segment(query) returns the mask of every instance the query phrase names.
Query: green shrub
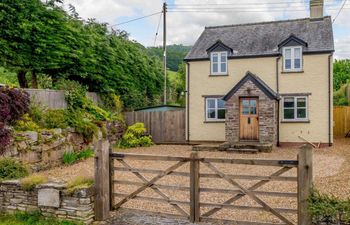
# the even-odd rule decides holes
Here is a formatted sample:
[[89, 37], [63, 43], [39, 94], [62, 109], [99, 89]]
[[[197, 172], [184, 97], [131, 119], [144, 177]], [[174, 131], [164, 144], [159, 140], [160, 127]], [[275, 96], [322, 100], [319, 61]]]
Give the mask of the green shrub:
[[43, 119], [44, 124], [45, 128], [52, 129], [57, 128], [61, 128], [63, 129], [68, 127], [68, 124], [66, 120], [66, 111], [61, 109], [57, 109], [59, 110], [47, 110]]
[[145, 128], [143, 123], [136, 123], [133, 125], [128, 127], [125, 133], [120, 141], [118, 145], [118, 147], [122, 148], [141, 147], [147, 147], [153, 145], [153, 142], [150, 136], [145, 135], [146, 131], [146, 128]]
[[16, 121], [15, 126], [14, 124], [14, 129], [18, 131], [38, 131], [40, 128], [38, 124], [33, 121], [29, 114], [24, 114], [20, 120]]
[[34, 122], [40, 126], [43, 126], [43, 121], [44, 115], [46, 111], [46, 108], [43, 106], [34, 102], [33, 101], [30, 105], [29, 111], [28, 113], [30, 117], [33, 121]]
[[322, 194], [318, 191], [314, 189], [311, 194], [309, 198], [309, 206], [308, 210], [313, 219], [316, 224], [323, 222], [332, 223], [350, 223], [350, 199], [346, 200], [342, 200], [334, 196], [330, 195]]
[[43, 175], [42, 175], [35, 174], [31, 175], [22, 179], [21, 180], [21, 185], [24, 190], [29, 190], [27, 191], [33, 190], [36, 186], [47, 182], [48, 180], [48, 178]]
[[67, 114], [66, 118], [68, 123], [71, 127], [75, 128], [75, 131], [83, 136], [86, 142], [90, 142], [94, 139], [92, 138], [97, 135], [98, 130], [98, 126], [94, 123], [93, 123], [91, 119], [87, 118], [86, 113], [83, 112], [85, 111], [79, 110], [74, 110], [76, 111], [71, 111], [67, 112]]
[[80, 176], [78, 176], [73, 180], [69, 182], [66, 186], [66, 188], [65, 193], [69, 195], [69, 194], [73, 194], [75, 191], [83, 188], [87, 188], [91, 187], [94, 183], [94, 182], [93, 178], [86, 177]]
[[65, 98], [67, 102], [68, 108], [69, 109], [83, 108], [83, 107], [86, 103], [86, 94], [87, 88], [81, 85], [79, 82], [71, 80], [60, 79], [60, 80], [56, 82], [55, 87], [55, 89], [61, 90], [65, 90]]
[[0, 160], [0, 180], [8, 180], [21, 178], [26, 176], [29, 174], [28, 170], [23, 164], [16, 160], [11, 158], [3, 158], [1, 159]]
[[47, 224], [54, 225], [77, 225], [82, 224], [77, 222], [65, 220], [61, 220], [54, 218], [44, 218], [39, 211], [29, 212], [23, 212], [17, 211], [13, 214], [0, 214], [0, 225], [49, 225]]

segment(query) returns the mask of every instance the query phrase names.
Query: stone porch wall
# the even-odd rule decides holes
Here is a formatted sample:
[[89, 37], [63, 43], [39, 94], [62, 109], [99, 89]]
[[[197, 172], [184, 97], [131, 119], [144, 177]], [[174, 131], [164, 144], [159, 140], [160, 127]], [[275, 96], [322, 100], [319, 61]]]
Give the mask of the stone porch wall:
[[17, 211], [24, 211], [28, 212], [33, 211], [40, 211], [43, 216], [48, 217], [55, 217], [61, 219], [80, 221], [86, 224], [90, 224], [93, 222], [94, 214], [94, 191], [93, 187], [80, 189], [69, 195], [65, 193], [65, 188], [62, 184], [50, 183], [37, 186], [34, 190], [30, 191], [24, 190], [21, 186], [19, 181], [15, 180], [16, 181], [8, 181], [0, 182], [0, 212], [5, 212], [9, 213]]
[[258, 97], [259, 101], [259, 138], [259, 142], [264, 143], [271, 143], [276, 144], [277, 142], [277, 103], [275, 100], [271, 99], [251, 81], [249, 79], [245, 84], [244, 83], [238, 91], [226, 102], [226, 116], [225, 127], [226, 141], [234, 143], [239, 142], [240, 124], [240, 97]]

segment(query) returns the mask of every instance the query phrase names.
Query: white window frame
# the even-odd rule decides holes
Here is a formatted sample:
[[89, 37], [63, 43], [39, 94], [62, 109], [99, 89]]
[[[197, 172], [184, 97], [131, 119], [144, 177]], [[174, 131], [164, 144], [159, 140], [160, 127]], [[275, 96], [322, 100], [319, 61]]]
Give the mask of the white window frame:
[[[227, 109], [225, 107], [221, 108], [218, 107], [218, 100], [223, 100], [220, 98], [206, 98], [205, 101], [205, 117], [206, 121], [225, 121], [226, 115], [226, 110], [225, 112], [225, 118], [221, 119], [218, 118], [218, 111], [219, 109], [223, 109], [225, 110]], [[214, 109], [215, 111], [215, 118], [209, 118], [208, 108], [209, 109]], [[215, 100], [215, 108], [209, 108], [208, 105], [209, 107], [208, 101], [211, 100]]]
[[[283, 97], [282, 108], [282, 121], [300, 121], [302, 122], [309, 121], [309, 117], [308, 110], [309, 109], [308, 96], [285, 96]], [[286, 109], [284, 106], [284, 102], [285, 98], [294, 98], [294, 108], [293, 106], [294, 112], [294, 119], [285, 119], [284, 114], [285, 109]], [[305, 109], [305, 118], [298, 118], [297, 115], [297, 109]], [[299, 99], [305, 99], [305, 107], [298, 107], [297, 104], [297, 100]], [[292, 109], [291, 107], [286, 108], [288, 109]]]
[[[227, 75], [228, 73], [228, 65], [227, 67], [228, 63], [228, 53], [225, 51], [221, 51], [223, 52], [211, 52], [211, 75]], [[218, 67], [218, 71], [216, 72], [213, 71], [213, 63], [214, 65], [213, 59], [213, 55], [216, 54], [218, 55], [218, 61], [217, 63]], [[224, 53], [226, 55], [225, 70], [227, 71], [221, 71], [221, 58]]]
[[[300, 46], [293, 46], [291, 47], [283, 47], [283, 70], [286, 71], [302, 71], [303, 69], [303, 56], [302, 47]], [[295, 55], [295, 49], [300, 49], [300, 68], [295, 68], [295, 64], [294, 62], [296, 58]], [[286, 58], [286, 50], [290, 50], [291, 52], [291, 59], [290, 57], [291, 63], [291, 68], [289, 69], [286, 68], [286, 62], [285, 64]]]

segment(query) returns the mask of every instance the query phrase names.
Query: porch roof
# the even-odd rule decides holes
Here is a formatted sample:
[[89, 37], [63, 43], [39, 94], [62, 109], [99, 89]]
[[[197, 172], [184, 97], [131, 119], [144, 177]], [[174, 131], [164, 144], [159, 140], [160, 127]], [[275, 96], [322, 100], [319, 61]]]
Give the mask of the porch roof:
[[246, 75], [223, 97], [223, 100], [227, 101], [230, 98], [236, 93], [239, 88], [249, 80], [253, 82], [256, 86], [266, 94], [269, 98], [278, 100], [279, 98], [278, 94], [274, 91], [262, 80], [256, 75], [252, 73], [249, 71], [247, 71]]

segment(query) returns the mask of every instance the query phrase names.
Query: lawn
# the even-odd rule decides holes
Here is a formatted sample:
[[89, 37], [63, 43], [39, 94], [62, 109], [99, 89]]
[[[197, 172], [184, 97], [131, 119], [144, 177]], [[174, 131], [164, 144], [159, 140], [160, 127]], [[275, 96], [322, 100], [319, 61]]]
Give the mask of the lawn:
[[[314, 149], [313, 159], [314, 183], [317, 189], [324, 193], [328, 193], [345, 199], [350, 196], [350, 139], [336, 139], [333, 147], [318, 149]], [[297, 158], [298, 148], [276, 148], [270, 153], [261, 153], [254, 155], [241, 154], [222, 152], [200, 152], [199, 155], [203, 157], [235, 158], [281, 159], [285, 160]], [[77, 176], [93, 176], [93, 158], [70, 166], [57, 168], [49, 171], [41, 172], [50, 177], [60, 180], [68, 181]], [[149, 154], [179, 156], [188, 156], [191, 151], [191, 146], [181, 145], [157, 145], [147, 148], [138, 148], [119, 150], [123, 152]], [[216, 164], [216, 167], [227, 174], [261, 175], [268, 176], [278, 169], [271, 167], [266, 167], [240, 165]], [[249, 212], [240, 210], [224, 209], [213, 215], [216, 218], [222, 218], [227, 219], [234, 218], [240, 220], [255, 220], [264, 218], [268, 221], [275, 221], [275, 219], [261, 212]], [[170, 204], [152, 203], [134, 199], [122, 206], [124, 207], [138, 209], [146, 209], [150, 211], [169, 213], [173, 214], [177, 213]], [[271, 181], [259, 189], [259, 191], [280, 192], [296, 192], [296, 182]], [[171, 165], [171, 162], [130, 160], [125, 161], [134, 168], [155, 169], [163, 170]], [[296, 208], [296, 199], [286, 198], [277, 198], [269, 196], [262, 196], [261, 198], [273, 207], [286, 208]], [[200, 187], [212, 188], [234, 189], [234, 187], [222, 179], [200, 178]], [[158, 181], [157, 184], [189, 187], [189, 179], [186, 177], [181, 177], [169, 175]], [[224, 193], [201, 193], [201, 202], [218, 203], [222, 203], [232, 195]], [[172, 199], [183, 201], [188, 201], [189, 193], [185, 191], [161, 189], [163, 192]], [[138, 186], [133, 185], [115, 184], [115, 192], [127, 194], [135, 190]], [[128, 172], [118, 172], [115, 179], [137, 182], [141, 181], [132, 174]], [[153, 191], [149, 189], [139, 194], [140, 196], [153, 197], [159, 198], [160, 196]], [[257, 206], [248, 198], [245, 197], [235, 203], [239, 205], [244, 205]], [[238, 180], [243, 186], [248, 187], [257, 181], [243, 180]], [[175, 171], [181, 172], [189, 172], [188, 164], [186, 164]], [[201, 173], [208, 173], [212, 172], [206, 166], [201, 164]], [[288, 172], [283, 176], [296, 176], [296, 168]], [[147, 179], [151, 179], [156, 175], [152, 174], [142, 174]], [[202, 213], [208, 210], [208, 208], [202, 207]], [[286, 215], [294, 220], [296, 219], [293, 215]], [[188, 206], [183, 206], [184, 210], [188, 212]], [[123, 166], [117, 162], [115, 166]], [[115, 198], [116, 202], [121, 198]]]

